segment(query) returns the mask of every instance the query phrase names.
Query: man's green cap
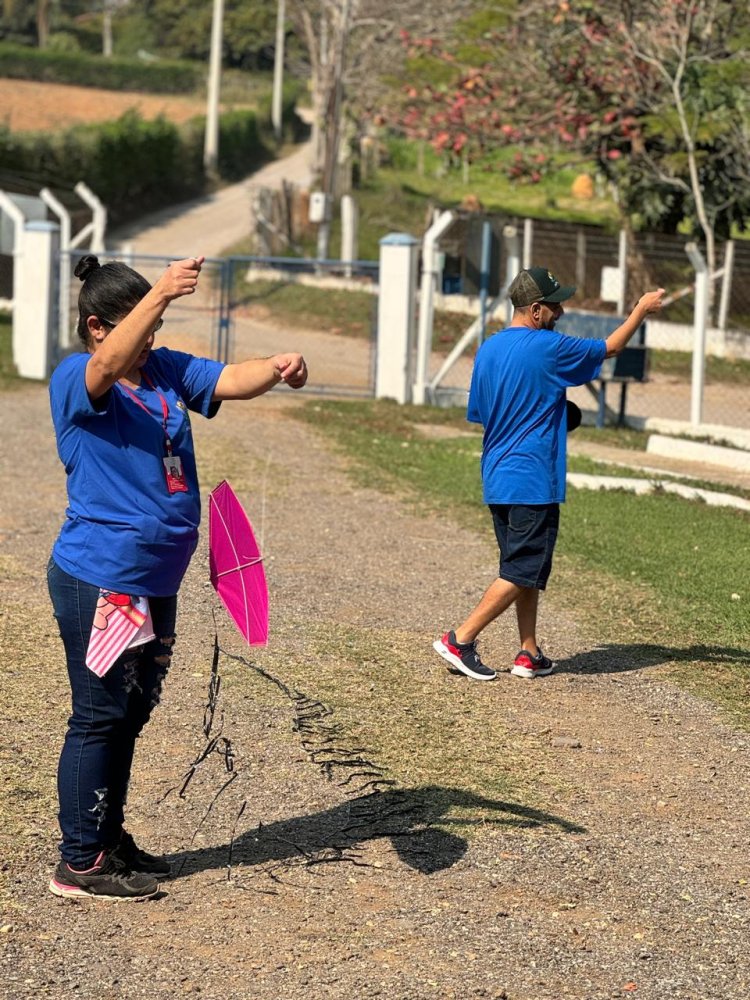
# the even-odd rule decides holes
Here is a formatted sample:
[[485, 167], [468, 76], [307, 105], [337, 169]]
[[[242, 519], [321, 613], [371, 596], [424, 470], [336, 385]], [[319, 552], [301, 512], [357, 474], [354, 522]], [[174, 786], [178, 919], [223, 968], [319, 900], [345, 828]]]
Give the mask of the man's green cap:
[[572, 297], [576, 291], [576, 286], [562, 286], [550, 271], [542, 267], [535, 266], [521, 271], [512, 281], [508, 290], [509, 297], [514, 307], [522, 308], [537, 302], [560, 303]]

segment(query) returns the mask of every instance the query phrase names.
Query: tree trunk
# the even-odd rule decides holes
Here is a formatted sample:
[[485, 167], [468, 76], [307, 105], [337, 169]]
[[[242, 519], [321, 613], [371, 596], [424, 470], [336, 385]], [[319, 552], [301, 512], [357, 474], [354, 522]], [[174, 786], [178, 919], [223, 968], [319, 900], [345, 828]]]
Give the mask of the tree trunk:
[[49, 18], [50, 0], [37, 0], [36, 11], [36, 19], [38, 43], [38, 47], [42, 49], [46, 48], [49, 40]]

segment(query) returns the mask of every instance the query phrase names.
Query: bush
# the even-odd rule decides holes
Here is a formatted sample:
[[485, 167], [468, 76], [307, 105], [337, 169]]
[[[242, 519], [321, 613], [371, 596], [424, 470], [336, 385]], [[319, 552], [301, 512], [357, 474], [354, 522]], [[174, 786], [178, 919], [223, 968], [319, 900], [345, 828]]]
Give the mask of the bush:
[[178, 93], [193, 92], [203, 85], [205, 66], [183, 62], [162, 60], [152, 63], [137, 59], [117, 57], [106, 58], [80, 52], [43, 50], [0, 42], [0, 64], [2, 75], [9, 78], [26, 79], [118, 90], [125, 90], [154, 93]]
[[[208, 183], [203, 166], [205, 119], [196, 117], [181, 128], [162, 118], [145, 122], [134, 109], [117, 119], [103, 124], [79, 126], [57, 133], [12, 133], [5, 127], [0, 127], [0, 173], [34, 178], [40, 187], [71, 188], [81, 179], [93, 190], [107, 208], [110, 221], [117, 224], [152, 210], [197, 196], [206, 190]], [[269, 125], [261, 124], [253, 111], [234, 111], [220, 116], [219, 175], [226, 180], [237, 180], [274, 156], [274, 147]]]

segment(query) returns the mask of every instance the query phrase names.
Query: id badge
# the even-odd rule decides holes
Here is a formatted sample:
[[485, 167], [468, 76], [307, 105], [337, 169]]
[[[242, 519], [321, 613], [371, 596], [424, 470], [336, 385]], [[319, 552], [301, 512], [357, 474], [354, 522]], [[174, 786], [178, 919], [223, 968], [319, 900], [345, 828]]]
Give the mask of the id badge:
[[188, 492], [188, 486], [180, 457], [176, 455], [168, 455], [163, 458], [168, 492], [171, 494], [182, 492]]

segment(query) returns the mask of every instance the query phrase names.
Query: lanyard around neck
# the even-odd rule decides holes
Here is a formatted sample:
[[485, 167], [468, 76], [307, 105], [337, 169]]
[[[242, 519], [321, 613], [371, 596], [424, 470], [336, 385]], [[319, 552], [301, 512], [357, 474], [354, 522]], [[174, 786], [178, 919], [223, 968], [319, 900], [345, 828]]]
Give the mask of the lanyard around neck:
[[160, 421], [135, 393], [128, 387], [118, 382], [120, 389], [124, 392], [142, 409], [153, 419], [160, 423], [163, 429], [165, 437], [165, 444], [167, 455], [172, 456], [172, 442], [167, 429], [167, 421], [169, 413], [169, 409], [167, 399], [156, 386], [146, 371], [142, 369], [141, 375], [151, 389], [155, 392], [159, 399], [162, 411], [162, 420]]

